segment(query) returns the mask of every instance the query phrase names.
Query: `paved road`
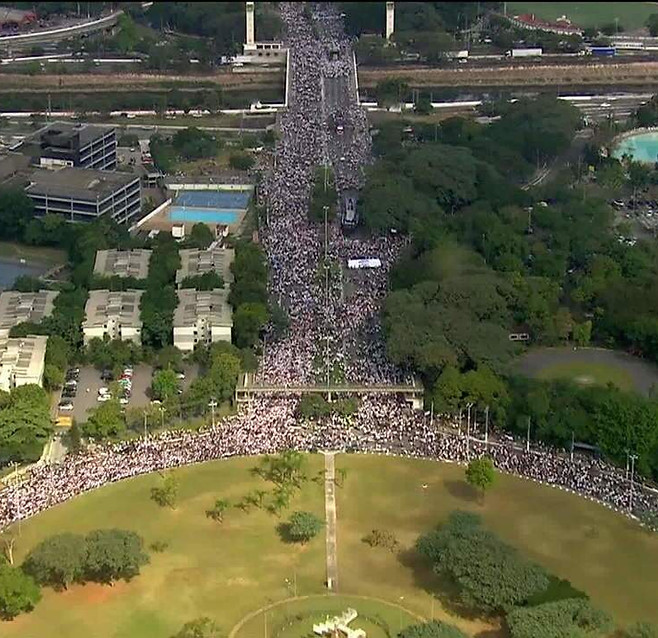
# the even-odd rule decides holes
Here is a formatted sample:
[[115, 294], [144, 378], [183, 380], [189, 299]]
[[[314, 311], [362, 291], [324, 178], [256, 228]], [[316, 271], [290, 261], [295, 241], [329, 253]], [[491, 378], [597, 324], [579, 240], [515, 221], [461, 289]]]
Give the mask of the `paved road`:
[[326, 559], [327, 579], [328, 589], [336, 593], [338, 586], [337, 547], [337, 535], [335, 485], [335, 452], [325, 452], [325, 502], [326, 524]]

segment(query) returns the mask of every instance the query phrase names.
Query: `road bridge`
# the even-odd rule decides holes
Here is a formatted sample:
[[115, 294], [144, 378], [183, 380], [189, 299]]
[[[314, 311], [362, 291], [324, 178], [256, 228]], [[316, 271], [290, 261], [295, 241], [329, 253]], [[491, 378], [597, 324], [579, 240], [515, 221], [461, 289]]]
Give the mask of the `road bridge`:
[[320, 394], [326, 396], [330, 402], [335, 395], [348, 394], [364, 395], [369, 394], [389, 394], [402, 395], [412, 404], [414, 408], [421, 409], [423, 404], [424, 386], [413, 376], [409, 383], [393, 384], [292, 384], [288, 385], [274, 384], [258, 384], [254, 382], [252, 374], [242, 374], [236, 386], [235, 398], [238, 403], [248, 403], [257, 396], [280, 395]]

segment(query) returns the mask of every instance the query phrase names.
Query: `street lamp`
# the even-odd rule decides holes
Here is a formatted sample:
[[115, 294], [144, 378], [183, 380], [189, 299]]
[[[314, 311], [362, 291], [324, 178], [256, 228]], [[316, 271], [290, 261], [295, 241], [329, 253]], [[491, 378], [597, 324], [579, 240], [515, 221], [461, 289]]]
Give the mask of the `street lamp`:
[[212, 408], [211, 409], [211, 420], [212, 426], [214, 429], [215, 425], [215, 408], [216, 408], [218, 404], [214, 397], [213, 397], [208, 404], [208, 407]]
[[471, 409], [475, 403], [469, 402], [466, 407], [467, 407], [467, 445], [466, 456], [468, 461], [470, 458], [470, 435], [471, 413]]
[[531, 418], [532, 417], [528, 416], [527, 423], [527, 437], [526, 452], [530, 452], [530, 436], [531, 422]]
[[630, 481], [629, 494], [629, 513], [630, 511], [632, 514], [633, 506], [634, 479], [634, 474], [635, 462], [639, 455], [635, 454], [630, 455], [631, 467]]

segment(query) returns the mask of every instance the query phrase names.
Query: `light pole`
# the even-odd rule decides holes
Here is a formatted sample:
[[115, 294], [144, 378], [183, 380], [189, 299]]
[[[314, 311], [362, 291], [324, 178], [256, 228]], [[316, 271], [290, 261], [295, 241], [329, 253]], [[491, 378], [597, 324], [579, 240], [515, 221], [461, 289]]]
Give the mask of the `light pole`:
[[485, 449], [488, 449], [488, 436], [489, 414], [489, 407], [488, 404], [485, 408]]
[[214, 397], [211, 400], [208, 405], [211, 409], [211, 420], [212, 426], [214, 429], [215, 425], [215, 409], [218, 405]]
[[530, 415], [527, 420], [527, 437], [526, 452], [530, 452], [530, 438], [531, 420]]
[[575, 437], [575, 433], [572, 429], [571, 451], [570, 449], [570, 462], [573, 463], [574, 457]]
[[625, 450], [626, 454], [626, 464], [625, 477], [627, 481], [629, 477], [630, 457], [630, 449], [626, 448]]
[[470, 433], [471, 413], [471, 409], [474, 405], [471, 401], [467, 405], [467, 442], [466, 457], [468, 461], [470, 458]]
[[631, 465], [630, 483], [629, 492], [629, 513], [630, 511], [632, 514], [633, 506], [634, 479], [634, 474], [635, 462], [638, 458], [637, 454], [630, 455]]
[[460, 407], [459, 414], [459, 423], [458, 427], [459, 429], [459, 434], [461, 437], [462, 425], [462, 415], [463, 411]]

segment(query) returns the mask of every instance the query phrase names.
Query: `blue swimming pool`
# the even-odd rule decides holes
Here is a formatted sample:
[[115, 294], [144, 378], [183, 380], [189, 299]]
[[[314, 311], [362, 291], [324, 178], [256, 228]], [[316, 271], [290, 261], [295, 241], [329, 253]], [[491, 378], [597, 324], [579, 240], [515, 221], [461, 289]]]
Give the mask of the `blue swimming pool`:
[[630, 155], [633, 160], [645, 163], [655, 163], [658, 159], [658, 132], [646, 132], [630, 136], [622, 140], [613, 151], [613, 157], [620, 159], [625, 154]]
[[246, 209], [251, 195], [251, 191], [230, 191], [226, 190], [208, 191], [188, 191], [182, 190], [176, 197], [173, 203], [175, 206], [227, 210], [242, 210]]
[[172, 222], [210, 223], [223, 224], [227, 225], [236, 224], [239, 220], [239, 212], [235, 211], [204, 208], [183, 207], [179, 206], [171, 206], [169, 215]]

